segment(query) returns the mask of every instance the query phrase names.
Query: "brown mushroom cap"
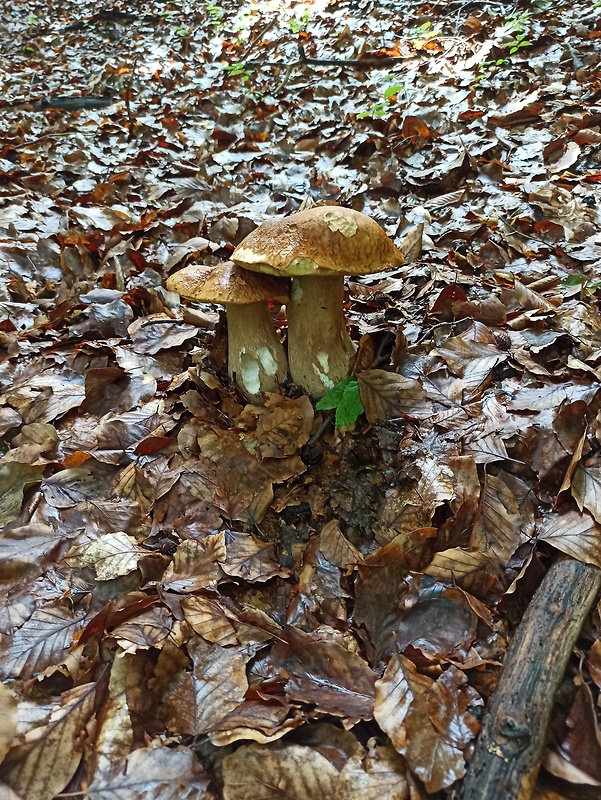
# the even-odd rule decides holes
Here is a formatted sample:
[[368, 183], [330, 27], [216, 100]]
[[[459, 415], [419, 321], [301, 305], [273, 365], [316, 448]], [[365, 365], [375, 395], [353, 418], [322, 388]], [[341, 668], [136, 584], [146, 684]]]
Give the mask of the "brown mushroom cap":
[[246, 269], [276, 275], [300, 276], [319, 275], [356, 275], [369, 274], [404, 264], [403, 255], [382, 229], [372, 218], [354, 210], [336, 206], [318, 206], [280, 220], [268, 220], [248, 235], [234, 251], [231, 259]]
[[183, 297], [201, 302], [239, 305], [254, 303], [272, 298], [284, 303], [288, 298], [288, 282], [283, 278], [257, 274], [243, 269], [229, 260], [216, 266], [192, 264], [171, 275], [166, 282], [167, 289], [177, 293]]

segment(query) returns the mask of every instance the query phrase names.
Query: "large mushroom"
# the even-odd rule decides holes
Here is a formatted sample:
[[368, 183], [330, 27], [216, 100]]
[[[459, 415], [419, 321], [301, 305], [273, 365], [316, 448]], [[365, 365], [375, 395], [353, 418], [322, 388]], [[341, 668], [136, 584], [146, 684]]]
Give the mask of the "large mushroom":
[[226, 308], [228, 331], [228, 371], [249, 400], [261, 402], [261, 392], [276, 392], [279, 384], [287, 377], [287, 359], [269, 312], [268, 299], [272, 298], [284, 303], [288, 298], [288, 281], [282, 278], [256, 274], [242, 269], [230, 261], [214, 267], [194, 264], [176, 272], [167, 279], [167, 288], [185, 298], [202, 302], [224, 304]]
[[346, 328], [343, 309], [344, 275], [364, 275], [404, 264], [404, 256], [374, 220], [358, 211], [336, 206], [321, 206], [297, 213], [281, 220], [268, 220], [252, 232], [238, 245], [232, 256], [233, 261], [246, 269], [273, 275], [284, 275], [292, 278], [290, 300], [287, 306], [288, 328], [288, 358], [292, 379], [313, 397], [320, 397], [347, 375], [355, 349]]

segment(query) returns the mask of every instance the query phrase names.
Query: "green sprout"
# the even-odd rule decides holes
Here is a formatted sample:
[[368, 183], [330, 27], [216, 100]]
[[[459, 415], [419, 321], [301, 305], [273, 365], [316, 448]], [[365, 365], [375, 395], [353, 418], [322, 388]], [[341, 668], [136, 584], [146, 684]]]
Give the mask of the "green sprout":
[[239, 62], [232, 65], [227, 65], [223, 67], [224, 71], [227, 72], [229, 77], [239, 77], [243, 83], [247, 82], [255, 70], [247, 69], [244, 62]]
[[219, 6], [210, 0], [206, 0], [205, 4], [205, 8], [209, 15], [210, 23], [216, 28], [220, 28], [222, 24], [222, 20], [224, 12]]
[[289, 26], [290, 30], [293, 34], [297, 34], [301, 32], [306, 30], [308, 24], [309, 18], [310, 13], [307, 7], [299, 18], [291, 18], [289, 22]]
[[336, 409], [335, 423], [337, 427], [345, 427], [354, 423], [365, 410], [361, 399], [357, 377], [346, 377], [331, 389], [320, 399], [316, 405], [317, 410], [327, 410]]
[[[526, 39], [526, 33], [520, 33], [515, 36], [514, 41], [507, 43], [502, 46], [509, 49], [509, 54], [512, 55], [518, 52], [522, 48], [532, 46], [532, 43]], [[503, 62], [502, 58], [500, 61]]]

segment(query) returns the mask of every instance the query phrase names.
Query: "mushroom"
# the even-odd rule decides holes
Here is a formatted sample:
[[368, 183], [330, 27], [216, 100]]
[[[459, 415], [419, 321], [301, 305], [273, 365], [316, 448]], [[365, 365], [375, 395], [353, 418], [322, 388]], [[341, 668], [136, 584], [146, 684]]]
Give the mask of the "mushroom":
[[404, 264], [403, 255], [374, 220], [359, 212], [338, 206], [320, 206], [296, 213], [282, 220], [268, 220], [253, 231], [235, 249], [232, 260], [246, 269], [274, 275], [292, 276], [290, 300], [287, 306], [288, 328], [288, 357], [292, 379], [313, 397], [320, 397], [347, 375], [355, 349], [346, 328], [343, 309], [344, 275], [359, 275], [372, 273]]
[[226, 308], [228, 331], [228, 371], [247, 398], [256, 402], [262, 402], [261, 392], [276, 392], [279, 384], [287, 377], [287, 359], [270, 315], [267, 301], [270, 297], [286, 303], [288, 296], [288, 282], [282, 278], [248, 272], [229, 261], [214, 267], [191, 265], [171, 275], [167, 281], [167, 288], [185, 298], [202, 302], [224, 304]]

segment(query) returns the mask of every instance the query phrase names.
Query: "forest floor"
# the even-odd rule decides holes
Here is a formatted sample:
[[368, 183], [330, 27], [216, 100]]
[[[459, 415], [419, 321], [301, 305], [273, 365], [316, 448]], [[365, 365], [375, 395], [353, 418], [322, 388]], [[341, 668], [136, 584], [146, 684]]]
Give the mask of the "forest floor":
[[[3, 800], [52, 800], [56, 797], [258, 800], [399, 800], [457, 796], [511, 636], [550, 563], [561, 553], [601, 567], [601, 3], [293, 1], [94, 3], [15, 0], [0, 19], [0, 526], [0, 795]], [[348, 282], [346, 314], [359, 353], [353, 370], [361, 402], [356, 421], [340, 426], [290, 382], [260, 405], [248, 404], [227, 376], [225, 318], [218, 307], [184, 302], [164, 288], [166, 277], [192, 261], [218, 265], [257, 224], [314, 203], [349, 206], [375, 218], [394, 242], [414, 241], [407, 266]], [[590, 615], [561, 689], [536, 798], [549, 800], [601, 786], [601, 621], [597, 609]], [[273, 311], [284, 342], [286, 313]]]

